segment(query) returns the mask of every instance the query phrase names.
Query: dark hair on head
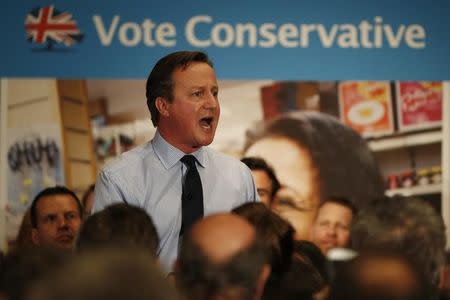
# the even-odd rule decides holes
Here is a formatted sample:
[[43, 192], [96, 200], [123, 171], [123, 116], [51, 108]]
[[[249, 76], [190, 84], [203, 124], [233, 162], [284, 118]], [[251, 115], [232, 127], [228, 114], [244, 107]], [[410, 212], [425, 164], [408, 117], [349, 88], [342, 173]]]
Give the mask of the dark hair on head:
[[278, 290], [275, 290], [270, 293], [267, 299], [282, 299], [286, 300], [303, 299], [314, 299], [313, 295], [323, 289], [328, 283], [327, 276], [322, 273], [322, 269], [326, 263], [326, 259], [318, 247], [311, 243], [306, 241], [294, 241], [294, 251], [292, 255], [292, 262], [290, 267], [281, 279]]
[[311, 264], [318, 273], [320, 280], [323, 284], [327, 284], [331, 281], [329, 271], [329, 263], [327, 259], [320, 249], [313, 243], [309, 241], [303, 240], [296, 240], [293, 247], [294, 249], [294, 254], [299, 256], [303, 258], [307, 264]]
[[34, 284], [63, 265], [69, 257], [67, 253], [54, 249], [43, 247], [31, 247], [27, 248], [16, 249], [15, 251], [9, 252], [2, 262], [0, 269], [0, 294], [3, 296], [2, 299], [17, 300], [24, 300], [29, 289]]
[[156, 99], [159, 97], [163, 97], [170, 101], [173, 99], [173, 85], [172, 76], [174, 71], [178, 69], [184, 70], [192, 63], [200, 62], [201, 63], [205, 63], [213, 67], [213, 65], [206, 53], [198, 51], [178, 51], [170, 54], [160, 59], [155, 65], [147, 79], [146, 86], [146, 91], [147, 105], [151, 115], [152, 124], [156, 127], [158, 124], [160, 115], [156, 105]]
[[16, 238], [14, 245], [11, 245], [8, 249], [8, 253], [13, 253], [11, 252], [17, 251], [21, 249], [26, 249], [35, 246], [32, 240], [32, 228], [31, 221], [30, 208], [28, 208], [22, 218], [22, 219]]
[[269, 280], [279, 278], [289, 267], [293, 249], [293, 237], [295, 230], [290, 224], [268, 208], [267, 206], [260, 202], [249, 202], [234, 208], [231, 212], [242, 217], [252, 224], [259, 235], [261, 237], [266, 248], [267, 256], [267, 261], [271, 266], [271, 274]]
[[80, 229], [76, 243], [75, 249], [79, 252], [95, 248], [104, 248], [110, 246], [128, 246], [145, 249], [154, 256], [156, 256], [159, 242], [158, 234], [155, 226], [151, 218], [146, 211], [141, 208], [124, 203], [120, 203], [111, 205], [100, 211], [90, 216], [84, 223]]
[[[298, 111], [284, 114], [258, 126], [247, 132], [247, 140], [244, 150], [246, 150], [256, 142], [264, 138], [286, 138], [292, 141], [309, 153], [312, 161], [319, 174], [319, 188], [321, 202], [334, 195], [338, 195], [348, 198], [357, 208], [364, 205], [371, 199], [382, 196], [384, 192], [384, 183], [376, 161], [365, 140], [353, 129], [343, 124], [336, 118], [328, 114], [308, 111]], [[282, 154], [283, 149], [278, 149]]]
[[40, 200], [45, 197], [59, 195], [68, 195], [73, 197], [76, 202], [80, 218], [82, 218], [83, 214], [83, 212], [81, 204], [79, 199], [75, 193], [71, 190], [64, 186], [53, 186], [55, 187], [50, 187], [46, 188], [37, 194], [32, 202], [30, 210], [31, 222], [33, 228], [37, 228], [37, 205]]
[[272, 167], [268, 165], [266, 161], [263, 159], [259, 157], [245, 157], [240, 160], [251, 170], [260, 170], [265, 172], [268, 176], [271, 181], [272, 185], [272, 192], [271, 197], [273, 198], [277, 192], [280, 188], [280, 184], [278, 180]]
[[444, 222], [441, 215], [428, 203], [418, 198], [397, 195], [392, 197], [385, 196], [369, 202], [367, 206], [360, 210], [353, 220], [350, 233], [352, 246], [355, 250], [360, 251], [367, 249], [390, 249], [402, 252], [414, 262], [427, 277], [430, 283], [437, 287], [439, 276], [439, 270], [445, 263], [445, 251], [446, 239]]
[[113, 300], [131, 299], [136, 300], [177, 300], [179, 296], [172, 285], [164, 276], [155, 260], [146, 252], [141, 249], [111, 247], [113, 248], [100, 249], [73, 256], [71, 260], [33, 285], [27, 294], [26, 300]]
[[450, 249], [447, 249], [445, 252], [445, 264], [448, 264], [446, 265], [450, 264]]
[[[266, 262], [265, 252], [261, 237], [256, 233], [255, 237], [251, 244], [236, 253], [225, 261], [219, 263], [211, 261], [207, 255], [197, 243], [194, 236], [190, 232], [184, 239], [180, 251], [178, 262], [178, 268], [176, 274], [177, 284], [181, 291], [184, 292], [188, 299], [204, 300], [209, 299], [214, 299], [219, 295], [227, 295], [231, 291], [234, 295], [233, 299], [242, 299], [249, 300], [253, 299], [259, 276]], [[238, 292], [238, 298], [233, 292]]]
[[86, 206], [86, 202], [89, 195], [94, 192], [95, 186], [95, 184], [91, 184], [85, 192], [82, 197], [81, 202], [81, 203], [83, 207]]
[[343, 197], [333, 196], [323, 201], [320, 205], [320, 207], [324, 206], [327, 203], [334, 203], [345, 207], [351, 210], [353, 216], [355, 216], [357, 212], [357, 209], [355, 205], [345, 197]]

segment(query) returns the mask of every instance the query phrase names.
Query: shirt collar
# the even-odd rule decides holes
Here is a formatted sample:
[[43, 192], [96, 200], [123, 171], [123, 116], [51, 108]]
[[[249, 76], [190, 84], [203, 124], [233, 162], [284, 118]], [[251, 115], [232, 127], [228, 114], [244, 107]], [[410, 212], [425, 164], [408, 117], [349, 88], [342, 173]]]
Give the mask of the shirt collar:
[[[162, 163], [166, 169], [170, 169], [186, 154], [166, 141], [161, 135], [158, 130], [157, 130], [151, 143], [156, 154], [159, 159]], [[189, 154], [194, 156], [201, 167], [205, 167], [206, 163], [206, 153], [204, 147], [201, 148], [194, 152]]]

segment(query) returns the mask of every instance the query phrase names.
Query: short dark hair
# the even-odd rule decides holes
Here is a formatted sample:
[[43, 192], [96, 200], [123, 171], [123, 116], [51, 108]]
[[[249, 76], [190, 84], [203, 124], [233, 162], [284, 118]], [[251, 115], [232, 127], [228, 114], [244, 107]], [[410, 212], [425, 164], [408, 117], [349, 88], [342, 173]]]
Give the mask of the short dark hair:
[[18, 300], [24, 300], [28, 290], [33, 284], [54, 271], [64, 264], [69, 257], [67, 253], [54, 249], [42, 247], [32, 247], [28, 248], [22, 248], [8, 253], [2, 262], [0, 268], [0, 293], [5, 299]]
[[294, 240], [294, 255], [297, 255], [303, 258], [304, 262], [314, 267], [317, 273], [316, 280], [323, 285], [327, 284], [331, 282], [330, 275], [330, 267], [329, 263], [327, 259], [318, 246], [317, 246], [312, 242], [304, 240]]
[[8, 253], [22, 249], [30, 248], [35, 246], [32, 240], [32, 228], [31, 221], [30, 208], [28, 208], [22, 218], [22, 219], [16, 238], [15, 243], [12, 247], [8, 249]]
[[233, 209], [232, 212], [242, 217], [252, 224], [265, 244], [267, 253], [267, 261], [271, 266], [271, 278], [276, 277], [281, 277], [282, 273], [286, 271], [289, 267], [290, 262], [293, 249], [293, 238], [295, 230], [290, 224], [271, 210], [264, 204], [260, 202], [248, 202]]
[[83, 213], [82, 206], [79, 199], [75, 193], [71, 190], [64, 186], [53, 186], [55, 187], [50, 187], [46, 188], [37, 194], [32, 202], [30, 210], [31, 222], [33, 228], [37, 228], [37, 205], [40, 200], [45, 197], [59, 195], [68, 195], [73, 197], [73, 198], [76, 202], [78, 210], [81, 219], [83, 217]]
[[94, 192], [95, 186], [95, 184], [91, 184], [88, 188], [84, 193], [82, 197], [81, 202], [82, 206], [84, 207], [86, 206], [86, 202], [89, 195]]
[[172, 299], [179, 299], [174, 287], [167, 281], [154, 259], [146, 252], [141, 249], [131, 248], [124, 249], [115, 247], [98, 250], [73, 256], [68, 262], [32, 286], [26, 299], [31, 300], [57, 300], [61, 299], [72, 300], [115, 300], [132, 299], [136, 300], [151, 299], [155, 300]]
[[287, 300], [302, 299], [313, 299], [313, 295], [325, 287], [328, 283], [326, 275], [324, 276], [320, 268], [326, 264], [326, 259], [319, 249], [312, 243], [305, 241], [294, 241], [294, 252], [292, 256], [292, 262], [290, 267], [280, 282], [278, 290], [273, 291], [268, 299], [283, 299]]
[[314, 166], [318, 171], [320, 196], [321, 202], [332, 196], [338, 195], [348, 198], [358, 208], [374, 198], [382, 196], [384, 192], [384, 182], [376, 160], [366, 142], [356, 131], [342, 123], [336, 118], [328, 114], [308, 111], [295, 111], [297, 112], [286, 113], [278, 117], [260, 124], [247, 132], [247, 138], [244, 150], [263, 138], [276, 137], [286, 138], [294, 142], [301, 147], [309, 152]]
[[154, 224], [151, 218], [146, 211], [141, 208], [124, 203], [119, 203], [111, 205], [100, 211], [90, 216], [83, 224], [79, 232], [75, 248], [77, 251], [81, 252], [87, 249], [98, 248], [104, 248], [107, 246], [131, 246], [148, 250], [155, 258], [159, 242], [159, 238]]
[[319, 209], [327, 203], [334, 203], [345, 207], [351, 210], [353, 216], [355, 216], [357, 212], [357, 208], [356, 207], [348, 198], [336, 196], [332, 196], [320, 203]]
[[251, 170], [260, 170], [265, 172], [268, 176], [271, 181], [272, 185], [272, 192], [271, 197], [273, 198], [277, 192], [280, 188], [280, 184], [278, 180], [272, 167], [268, 165], [266, 161], [263, 159], [259, 157], [245, 157], [240, 160]]
[[290, 224], [275, 213], [264, 204], [260, 202], [249, 202], [233, 209], [232, 212], [242, 217], [252, 224], [264, 243], [266, 254], [267, 263], [271, 265], [271, 272], [264, 289], [264, 295], [267, 296], [278, 292], [281, 279], [290, 267], [292, 258], [294, 237], [295, 230]]
[[207, 64], [213, 67], [213, 65], [206, 53], [198, 51], [177, 51], [179, 52], [174, 52], [160, 59], [155, 65], [147, 79], [146, 86], [146, 91], [147, 105], [151, 115], [152, 124], [156, 127], [158, 124], [160, 115], [155, 103], [158, 97], [163, 97], [170, 101], [173, 99], [173, 85], [172, 76], [174, 71], [180, 68], [184, 70], [192, 63], [198, 62]]
[[385, 196], [371, 201], [368, 205], [358, 212], [353, 221], [351, 228], [351, 242], [352, 246], [355, 250], [360, 251], [367, 249], [391, 249], [401, 251], [414, 262], [427, 277], [430, 283], [437, 287], [439, 274], [439, 270], [445, 263], [445, 247], [446, 243], [445, 226], [441, 215], [428, 203], [418, 198], [397, 195], [392, 197]]
[[232, 290], [237, 290], [239, 295], [239, 299], [252, 300], [255, 291], [259, 276], [266, 262], [266, 258], [263, 244], [257, 232], [252, 243], [232, 256], [224, 262], [218, 263], [212, 262], [197, 243], [190, 232], [184, 239], [180, 251], [176, 276], [176, 281], [181, 291], [190, 296], [189, 299], [196, 299], [200, 300], [213, 299], [214, 296]]

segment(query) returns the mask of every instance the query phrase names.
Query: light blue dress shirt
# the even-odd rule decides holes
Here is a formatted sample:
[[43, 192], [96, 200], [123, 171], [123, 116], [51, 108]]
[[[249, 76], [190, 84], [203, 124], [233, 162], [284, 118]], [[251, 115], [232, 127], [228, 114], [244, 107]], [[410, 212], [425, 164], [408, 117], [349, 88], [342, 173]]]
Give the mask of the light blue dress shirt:
[[[158, 255], [161, 263], [166, 271], [170, 271], [177, 256], [179, 236], [181, 224], [181, 202], [183, 177], [186, 172], [186, 168], [180, 159], [186, 154], [165, 141], [157, 130], [153, 140], [124, 153], [114, 162], [104, 168], [98, 176], [95, 189], [94, 213], [114, 203], [125, 202], [145, 209], [154, 221], [160, 240]], [[197, 168], [201, 178], [203, 190], [204, 214], [207, 215], [218, 212], [227, 212], [243, 203], [257, 201], [257, 193], [251, 171], [243, 163], [238, 160], [206, 147], [203, 147], [191, 154], [197, 158]]]

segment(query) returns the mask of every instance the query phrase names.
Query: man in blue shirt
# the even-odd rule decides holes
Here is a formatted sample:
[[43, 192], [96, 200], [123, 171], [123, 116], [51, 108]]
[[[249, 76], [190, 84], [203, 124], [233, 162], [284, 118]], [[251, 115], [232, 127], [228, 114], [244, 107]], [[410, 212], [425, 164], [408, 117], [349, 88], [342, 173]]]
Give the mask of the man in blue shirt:
[[188, 168], [181, 160], [187, 153], [195, 157], [195, 165], [201, 180], [203, 199], [203, 215], [230, 210], [244, 203], [258, 200], [256, 190], [250, 170], [241, 162], [204, 146], [209, 145], [213, 140], [219, 119], [220, 109], [218, 98], [218, 84], [212, 64], [205, 53], [181, 51], [170, 54], [159, 60], [148, 77], [146, 87], [147, 105], [150, 111], [153, 125], [158, 128], [153, 140], [121, 155], [117, 161], [103, 169], [96, 181], [94, 211], [98, 211], [113, 203], [126, 202], [144, 208], [154, 220], [160, 239], [158, 254], [163, 267], [168, 271], [177, 257], [182, 219], [182, 200], [183, 186]]

